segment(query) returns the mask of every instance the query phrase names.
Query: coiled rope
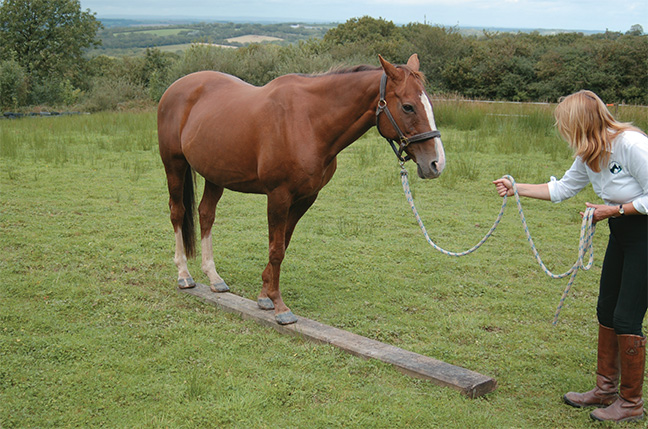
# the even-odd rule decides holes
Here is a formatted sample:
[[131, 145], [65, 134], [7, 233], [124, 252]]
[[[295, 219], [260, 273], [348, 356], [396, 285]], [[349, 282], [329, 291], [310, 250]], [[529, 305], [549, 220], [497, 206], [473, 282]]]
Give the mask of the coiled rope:
[[[554, 316], [553, 325], [557, 325], [558, 317], [579, 270], [588, 270], [592, 267], [594, 254], [593, 249], [593, 238], [595, 231], [595, 226], [593, 222], [594, 208], [587, 208], [584, 213], [581, 226], [577, 261], [567, 271], [561, 274], [555, 274], [550, 271], [543, 262], [531, 236], [522, 207], [516, 183], [513, 177], [509, 175], [502, 176], [511, 182], [518, 210], [525, 232], [526, 236], [536, 260], [544, 272], [553, 279], [560, 279], [570, 276], [570, 280], [563, 292]], [[458, 257], [464, 256], [474, 252], [484, 244], [497, 228], [503, 216], [507, 203], [507, 196], [504, 196], [500, 211], [493, 225], [483, 238], [474, 247], [462, 252], [450, 252], [440, 247], [431, 239], [415, 206], [409, 185], [408, 172], [401, 162], [401, 181], [407, 200], [418, 223], [428, 243], [435, 249], [446, 255]], [[589, 259], [587, 265], [583, 263], [589, 253]]]

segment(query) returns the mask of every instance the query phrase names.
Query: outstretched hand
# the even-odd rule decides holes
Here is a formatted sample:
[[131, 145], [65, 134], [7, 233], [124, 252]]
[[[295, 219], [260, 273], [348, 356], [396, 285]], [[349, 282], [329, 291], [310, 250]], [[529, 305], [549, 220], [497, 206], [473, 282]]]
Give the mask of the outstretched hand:
[[513, 186], [511, 181], [505, 178], [501, 178], [491, 182], [496, 186], [496, 190], [500, 197], [509, 196], [513, 196], [514, 194]]

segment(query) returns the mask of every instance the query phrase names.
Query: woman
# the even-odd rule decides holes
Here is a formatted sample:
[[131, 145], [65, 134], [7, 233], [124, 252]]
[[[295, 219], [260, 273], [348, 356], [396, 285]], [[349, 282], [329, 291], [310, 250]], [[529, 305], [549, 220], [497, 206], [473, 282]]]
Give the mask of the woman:
[[[597, 311], [599, 325], [596, 387], [585, 393], [570, 392], [563, 396], [566, 403], [575, 407], [604, 407], [591, 412], [592, 419], [604, 421], [623, 421], [643, 419], [642, 387], [644, 375], [646, 339], [642, 332], [642, 324], [648, 303], [648, 138], [645, 133], [629, 124], [617, 122], [596, 94], [590, 91], [581, 91], [564, 98], [558, 105], [554, 114], [559, 132], [575, 152], [575, 161], [562, 179], [543, 184], [517, 184], [518, 193], [522, 196], [559, 202], [572, 197], [590, 183], [604, 204], [585, 204], [595, 209], [594, 223], [608, 218], [610, 234], [601, 274]], [[500, 179], [493, 182], [500, 196], [512, 196], [514, 192], [510, 180]]]

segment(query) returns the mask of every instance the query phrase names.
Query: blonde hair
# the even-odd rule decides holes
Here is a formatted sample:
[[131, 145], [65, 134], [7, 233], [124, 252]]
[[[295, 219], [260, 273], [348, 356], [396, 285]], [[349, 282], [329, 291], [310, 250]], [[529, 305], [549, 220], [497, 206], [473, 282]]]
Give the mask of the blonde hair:
[[586, 165], [594, 172], [600, 172], [601, 166], [607, 164], [610, 155], [612, 141], [621, 133], [628, 130], [641, 131], [629, 123], [618, 122], [612, 115], [599, 97], [593, 92], [586, 90], [582, 90], [578, 92], [562, 98], [554, 112], [558, 131], [574, 151], [574, 155], [581, 158]]

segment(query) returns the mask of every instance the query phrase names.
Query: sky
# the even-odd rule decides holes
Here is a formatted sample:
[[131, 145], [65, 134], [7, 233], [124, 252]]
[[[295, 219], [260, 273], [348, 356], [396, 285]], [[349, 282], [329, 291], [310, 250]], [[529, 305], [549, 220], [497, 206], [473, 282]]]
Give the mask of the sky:
[[367, 16], [386, 19], [396, 24], [425, 23], [432, 25], [487, 28], [548, 29], [626, 32], [637, 23], [648, 33], [648, 1], [644, 0], [311, 0], [212, 0], [80, 0], [81, 8], [96, 13], [98, 18], [184, 18], [196, 18], [208, 20], [293, 21], [307, 23], [327, 22], [342, 23], [352, 18]]

